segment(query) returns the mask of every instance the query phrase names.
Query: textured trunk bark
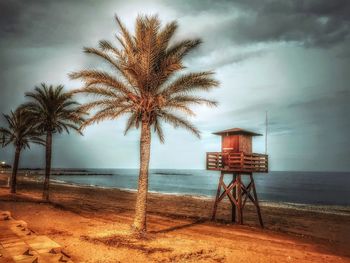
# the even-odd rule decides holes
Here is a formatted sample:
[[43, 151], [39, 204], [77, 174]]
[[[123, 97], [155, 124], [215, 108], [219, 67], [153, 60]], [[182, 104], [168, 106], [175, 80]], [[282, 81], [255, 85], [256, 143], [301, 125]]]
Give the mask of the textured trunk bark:
[[150, 152], [151, 136], [150, 127], [148, 121], [142, 121], [141, 135], [140, 142], [140, 165], [138, 186], [138, 190], [135, 208], [135, 216], [134, 221], [132, 227], [134, 234], [139, 235], [144, 235], [146, 232], [146, 218], [147, 204], [148, 182], [148, 173], [150, 157]]
[[21, 149], [20, 146], [16, 146], [15, 157], [13, 167], [11, 179], [10, 185], [11, 189], [10, 192], [14, 194], [15, 192], [16, 194], [17, 182], [17, 174], [19, 162], [20, 154]]
[[49, 201], [49, 191], [50, 181], [51, 163], [52, 145], [52, 132], [50, 131], [48, 131], [46, 137], [46, 159], [45, 176], [43, 194], [43, 200], [48, 201]]

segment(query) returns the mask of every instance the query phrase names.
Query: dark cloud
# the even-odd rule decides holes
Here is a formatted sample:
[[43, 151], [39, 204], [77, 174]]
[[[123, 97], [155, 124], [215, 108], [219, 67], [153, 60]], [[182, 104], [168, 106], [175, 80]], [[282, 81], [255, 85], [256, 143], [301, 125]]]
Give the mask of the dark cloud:
[[[208, 0], [202, 1], [181, 1], [173, 2], [168, 1], [167, 5], [194, 15], [209, 13], [217, 14], [221, 12], [222, 16], [210, 22], [217, 27], [215, 32], [211, 32], [215, 35], [219, 34], [228, 38], [234, 43], [243, 44], [250, 44], [257, 42], [294, 41], [309, 46], [332, 46], [349, 39], [350, 33], [350, 1], [344, 0], [283, 0], [285, 1], [275, 0], [264, 1], [258, 0], [212, 1]], [[66, 44], [77, 40], [89, 34], [97, 20], [101, 20], [101, 15], [106, 14], [105, 6], [112, 1], [95, 1], [91, 0], [61, 1], [48, 0], [26, 1], [17, 0], [9, 1], [2, 0], [0, 4], [1, 15], [0, 20], [0, 35], [2, 42], [9, 43], [5, 40], [18, 39], [11, 45], [31, 45], [38, 46]], [[111, 15], [119, 10], [110, 10]]]
[[233, 38], [236, 42], [241, 43], [265, 42], [286, 41], [284, 42], [294, 41], [306, 46], [320, 46], [326, 47], [335, 45], [349, 39], [350, 29], [348, 21], [342, 21], [336, 18], [328, 18], [314, 17], [303, 14], [288, 15], [280, 14], [273, 14], [267, 15], [257, 14], [257, 16], [237, 18], [233, 23], [231, 34]]
[[[112, 17], [116, 12], [128, 26], [132, 25], [136, 13], [157, 13], [165, 20], [178, 20], [180, 26], [178, 37], [201, 37], [204, 41], [202, 47], [185, 61], [190, 69], [207, 68], [215, 70], [222, 85], [213, 95], [220, 103], [217, 109], [208, 111], [196, 122], [202, 130], [208, 132], [238, 126], [263, 132], [265, 110], [269, 112], [272, 157], [281, 160], [281, 169], [285, 169], [282, 159], [286, 157], [286, 149], [301, 160], [305, 157], [304, 145], [309, 145], [308, 155], [323, 151], [332, 154], [333, 159], [327, 156], [318, 159], [323, 169], [350, 169], [347, 160], [339, 161], [339, 167], [335, 167], [339, 156], [350, 156], [348, 131], [350, 127], [348, 102], [350, 98], [348, 87], [350, 81], [348, 72], [350, 53], [350, 0], [177, 0], [154, 1], [76, 0], [0, 0], [0, 112], [8, 112], [24, 101], [23, 94], [42, 81], [71, 87], [76, 83], [68, 80], [67, 73], [73, 70], [102, 64], [81, 52], [83, 46], [96, 46], [100, 39], [112, 40], [117, 28]], [[122, 133], [125, 123], [121, 121], [114, 125], [109, 123], [90, 128], [84, 137], [60, 136], [55, 141], [56, 154], [54, 162], [55, 166], [91, 166], [91, 162], [98, 167], [137, 166], [137, 160], [133, 163], [128, 156], [137, 157], [137, 144], [138, 132], [123, 138]], [[168, 128], [167, 146], [154, 147], [153, 160], [164, 159], [165, 165], [174, 166], [171, 156], [166, 160], [160, 149], [176, 149], [179, 139], [188, 141], [188, 153], [196, 158], [204, 152], [205, 141], [191, 141], [191, 137]], [[32, 151], [25, 152], [22, 165], [43, 165], [43, 150], [35, 146]], [[0, 150], [0, 158], [12, 159], [12, 152], [8, 148]], [[193, 160], [179, 160], [179, 166], [188, 161], [188, 167], [193, 168]], [[315, 136], [321, 136], [327, 143], [319, 144]], [[322, 160], [334, 160], [334, 164], [322, 165]], [[289, 167], [285, 166], [289, 169], [297, 169], [301, 167]], [[330, 128], [334, 128], [333, 134], [329, 133]], [[212, 113], [215, 117], [209, 120]], [[111, 127], [117, 128], [111, 132]], [[183, 151], [183, 145], [178, 149]]]
[[[268, 1], [250, 0], [248, 1], [234, 1], [233, 5], [235, 5], [243, 12], [229, 21], [222, 27], [222, 31], [227, 32], [227, 35], [231, 36], [233, 41], [242, 44], [251, 44], [255, 42], [294, 41], [307, 46], [314, 46], [329, 47], [350, 39], [350, 2], [345, 0], [336, 0], [332, 1], [324, 0], [315, 0], [299, 1], [295, 0], [285, 1], [274, 0]], [[229, 1], [226, 3], [233, 3]]]
[[243, 52], [231, 55], [229, 54], [225, 54], [225, 55], [215, 59], [211, 64], [207, 64], [206, 67], [209, 67], [213, 69], [228, 65], [235, 64], [245, 61], [248, 59], [263, 55], [267, 53], [267, 51], [263, 50], [256, 50], [258, 51]]
[[291, 109], [295, 108], [306, 107], [309, 109], [315, 109], [313, 110], [319, 109], [333, 107], [344, 113], [346, 112], [343, 110], [348, 110], [350, 114], [350, 108], [347, 104], [346, 102], [350, 101], [350, 89], [346, 90], [344, 89], [340, 89], [342, 90], [334, 90], [334, 92], [329, 94], [324, 94], [318, 97], [307, 98], [303, 98], [300, 100], [286, 105], [286, 107]]
[[[71, 1], [65, 0], [61, 1], [47, 0], [24, 1], [20, 0], [14, 0], [10, 1], [0, 0], [0, 18], [0, 47], [35, 47], [56, 46], [73, 44], [77, 42], [81, 45], [79, 40], [88, 38], [89, 34], [94, 33], [96, 29], [96, 21], [94, 16], [98, 16], [99, 22], [104, 21], [104, 14], [107, 13], [104, 5], [110, 1], [101, 1], [85, 0]], [[109, 10], [111, 14], [105, 19], [111, 19], [114, 10]]]
[[[231, 63], [235, 63], [235, 58], [240, 56], [236, 54], [227, 54], [227, 50], [232, 47], [243, 52], [241, 56], [243, 59], [245, 54], [253, 55], [252, 50], [244, 51], [239, 49], [258, 46], [256, 55], [261, 55], [269, 49], [260, 47], [284, 43], [311, 48], [315, 47], [334, 51], [339, 58], [349, 57], [350, 51], [350, 1], [344, 0], [270, 0], [266, 1], [256, 0], [219, 0], [215, 1], [205, 0], [182, 1], [168, 1], [168, 5], [178, 11], [179, 20], [186, 37], [193, 35], [203, 38], [204, 44], [200, 52], [192, 54], [192, 57], [211, 56], [210, 51], [220, 49], [227, 56], [223, 65], [230, 64], [229, 56], [233, 58]], [[218, 55], [218, 62], [213, 63], [219, 65], [222, 59]], [[247, 56], [248, 60], [253, 56]]]
[[5, 37], [14, 33], [14, 32], [18, 32], [20, 23], [19, 19], [21, 11], [20, 3], [15, 1], [11, 2], [5, 1], [0, 1], [0, 8], [1, 12], [0, 19], [0, 31], [1, 37]]

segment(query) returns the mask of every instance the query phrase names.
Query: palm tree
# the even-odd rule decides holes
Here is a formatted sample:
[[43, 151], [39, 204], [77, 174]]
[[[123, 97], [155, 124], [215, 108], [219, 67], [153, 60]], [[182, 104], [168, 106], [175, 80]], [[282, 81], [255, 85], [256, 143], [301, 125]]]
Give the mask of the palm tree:
[[211, 106], [215, 106], [217, 102], [192, 94], [199, 91], [207, 91], [220, 84], [213, 77], [213, 72], [184, 73], [180, 74], [181, 70], [185, 68], [182, 61], [184, 57], [201, 43], [201, 39], [186, 40], [170, 43], [178, 27], [177, 22], [172, 22], [162, 27], [157, 16], [139, 16], [136, 21], [135, 35], [131, 35], [117, 16], [116, 21], [122, 33], [116, 37], [120, 47], [115, 46], [109, 41], [100, 41], [99, 48], [84, 48], [85, 52], [101, 58], [113, 68], [113, 72], [86, 69], [70, 74], [71, 79], [79, 79], [84, 82], [84, 86], [74, 92], [97, 96], [95, 100], [83, 105], [82, 109], [87, 111], [94, 110], [94, 114], [83, 124], [82, 128], [107, 119], [115, 119], [125, 114], [129, 116], [125, 130], [125, 134], [133, 127], [137, 128], [141, 127], [140, 144], [140, 165], [137, 196], [135, 208], [135, 215], [132, 227], [133, 232], [138, 235], [146, 234], [146, 214], [148, 183], [148, 172], [150, 156], [151, 128], [159, 137], [160, 141], [164, 143], [164, 137], [161, 120], [176, 127], [183, 127], [200, 138], [199, 130], [187, 120], [186, 116], [180, 116], [181, 112], [190, 116], [195, 115], [189, 106], [196, 104], [205, 104]]
[[43, 195], [43, 199], [47, 201], [49, 200], [49, 187], [51, 167], [52, 143], [52, 134], [65, 132], [69, 133], [69, 130], [72, 129], [80, 133], [79, 128], [84, 121], [83, 116], [84, 112], [78, 107], [79, 104], [73, 99], [71, 93], [64, 92], [62, 84], [55, 87], [51, 85], [49, 86], [43, 83], [39, 87], [35, 87], [34, 92], [27, 92], [26, 95], [31, 101], [22, 105], [30, 114], [37, 126], [40, 132], [46, 135], [46, 160], [45, 175]]
[[44, 139], [40, 138], [40, 134], [37, 129], [33, 124], [33, 122], [28, 114], [24, 110], [19, 108], [15, 112], [11, 111], [9, 115], [3, 114], [4, 118], [6, 119], [8, 128], [0, 128], [0, 144], [4, 147], [12, 143], [15, 147], [15, 154], [13, 168], [10, 183], [10, 193], [16, 193], [17, 181], [17, 174], [20, 157], [21, 150], [26, 148], [30, 148], [30, 143], [35, 143], [44, 145]]

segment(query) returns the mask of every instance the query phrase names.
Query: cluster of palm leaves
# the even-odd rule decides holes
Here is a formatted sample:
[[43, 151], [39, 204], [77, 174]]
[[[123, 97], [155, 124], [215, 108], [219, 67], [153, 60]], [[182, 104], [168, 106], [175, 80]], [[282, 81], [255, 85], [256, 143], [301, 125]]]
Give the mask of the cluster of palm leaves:
[[46, 161], [45, 176], [43, 196], [43, 200], [49, 200], [49, 181], [51, 166], [52, 138], [52, 134], [56, 133], [69, 132], [69, 129], [79, 130], [80, 125], [84, 122], [83, 116], [84, 112], [78, 108], [77, 102], [72, 99], [72, 94], [63, 91], [63, 86], [48, 86], [42, 83], [40, 87], [35, 87], [34, 92], [28, 92], [24, 95], [28, 98], [28, 102], [21, 105], [13, 112], [8, 115], [3, 115], [7, 123], [7, 127], [0, 128], [0, 142], [3, 147], [13, 143], [15, 150], [15, 155], [10, 183], [11, 193], [16, 193], [17, 174], [20, 156], [21, 151], [26, 148], [30, 148], [31, 143], [44, 145], [46, 149]]
[[[195, 115], [189, 106], [203, 104], [210, 106], [215, 106], [216, 102], [195, 94], [199, 92], [208, 91], [220, 84], [213, 77], [213, 72], [198, 72], [194, 73], [184, 72], [185, 67], [183, 63], [183, 58], [202, 43], [200, 39], [183, 40], [175, 41], [174, 36], [178, 27], [176, 22], [169, 23], [162, 27], [160, 21], [157, 16], [139, 16], [136, 21], [135, 32], [133, 36], [117, 16], [116, 21], [121, 31], [116, 37], [116, 45], [108, 41], [100, 41], [98, 48], [84, 48], [85, 52], [101, 58], [110, 66], [110, 70], [86, 69], [69, 74], [72, 79], [80, 79], [85, 85], [69, 94], [61, 94], [61, 88], [54, 89], [38, 88], [34, 92], [26, 95], [33, 100], [23, 105], [36, 121], [35, 129], [46, 135], [46, 175], [50, 171], [52, 133], [59, 132], [72, 128], [77, 130], [76, 124], [82, 124], [80, 130], [92, 124], [109, 119], [115, 119], [123, 115], [128, 115], [125, 131], [126, 134], [131, 128], [141, 128], [140, 141], [140, 169], [134, 222], [132, 228], [137, 235], [146, 232], [146, 220], [148, 181], [148, 171], [150, 156], [150, 148], [152, 131], [157, 134], [161, 142], [164, 142], [164, 132], [160, 123], [164, 122], [176, 127], [183, 127], [199, 137], [200, 131], [188, 120], [188, 116]], [[62, 110], [67, 107], [75, 106], [75, 102], [71, 101], [69, 96], [76, 93], [81, 93], [94, 96], [93, 100], [71, 110]], [[84, 112], [91, 112], [90, 117], [84, 121], [81, 117]], [[44, 191], [44, 199], [48, 197]]]

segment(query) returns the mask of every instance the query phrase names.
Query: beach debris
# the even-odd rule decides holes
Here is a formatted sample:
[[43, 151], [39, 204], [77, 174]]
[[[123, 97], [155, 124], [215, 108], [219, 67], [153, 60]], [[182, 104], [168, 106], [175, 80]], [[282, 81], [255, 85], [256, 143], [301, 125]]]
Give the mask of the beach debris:
[[10, 220], [10, 216], [7, 215], [3, 217], [3, 220], [7, 221]]
[[68, 262], [69, 258], [68, 260], [64, 255], [62, 255], [59, 260], [59, 262]]
[[0, 220], [2, 220], [6, 221], [11, 219], [11, 213], [9, 211], [5, 211], [1, 213], [1, 217]]
[[54, 249], [56, 248], [52, 248], [49, 252], [51, 254], [58, 254], [58, 252]]
[[17, 223], [16, 227], [21, 228], [27, 228], [27, 223], [25, 221], [21, 220], [16, 220], [16, 225]]
[[68, 254], [62, 249], [61, 252], [63, 255], [69, 258], [70, 258], [72, 257]]
[[33, 254], [31, 250], [29, 249], [28, 249], [22, 254], [28, 256], [33, 256]]

